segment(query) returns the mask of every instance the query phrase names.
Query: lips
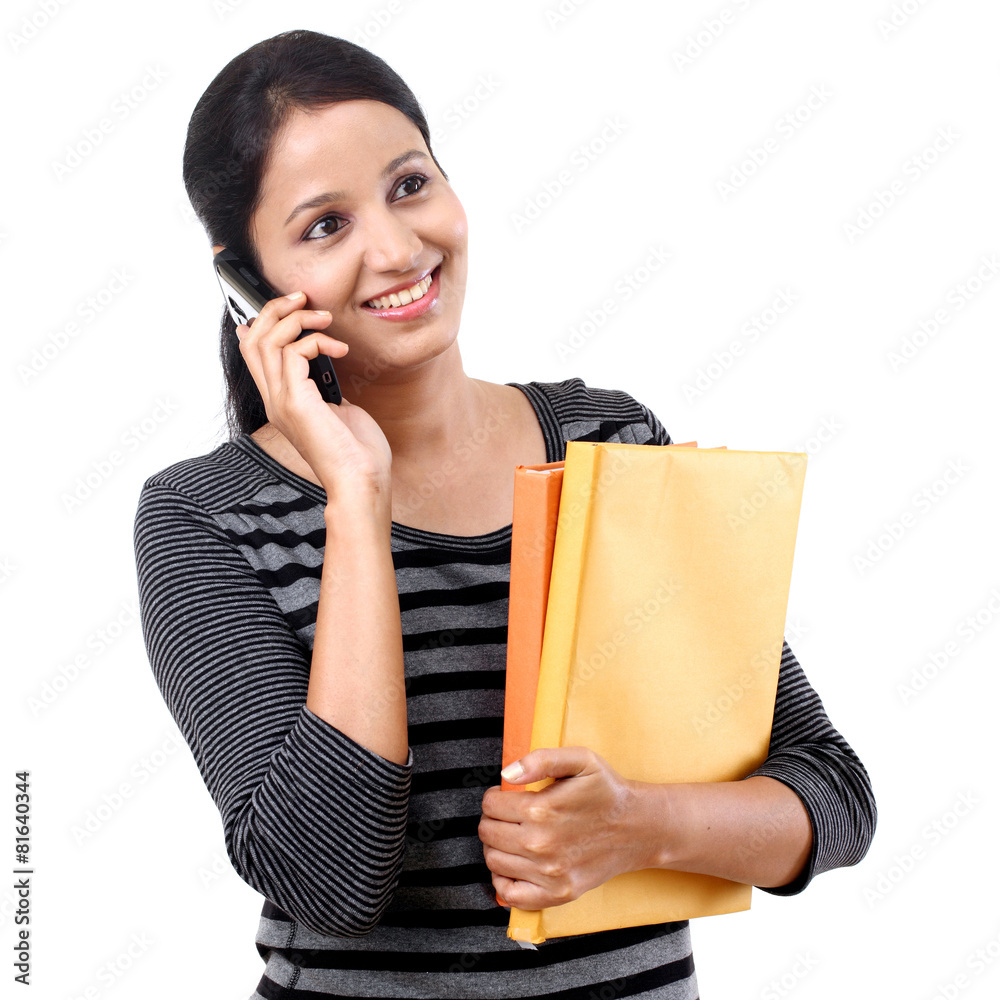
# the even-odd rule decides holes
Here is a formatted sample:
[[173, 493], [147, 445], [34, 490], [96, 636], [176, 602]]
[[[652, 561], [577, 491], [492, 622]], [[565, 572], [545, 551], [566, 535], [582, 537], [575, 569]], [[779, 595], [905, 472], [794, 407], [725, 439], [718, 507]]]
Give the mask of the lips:
[[366, 307], [383, 310], [407, 305], [422, 298], [426, 293], [432, 281], [432, 274], [428, 273], [424, 278], [412, 284], [397, 286], [379, 296], [365, 302]]
[[[394, 321], [404, 321], [413, 319], [426, 313], [437, 303], [440, 290], [440, 265], [419, 281], [390, 291], [364, 303], [361, 309], [374, 317]], [[404, 301], [409, 296], [410, 302]]]

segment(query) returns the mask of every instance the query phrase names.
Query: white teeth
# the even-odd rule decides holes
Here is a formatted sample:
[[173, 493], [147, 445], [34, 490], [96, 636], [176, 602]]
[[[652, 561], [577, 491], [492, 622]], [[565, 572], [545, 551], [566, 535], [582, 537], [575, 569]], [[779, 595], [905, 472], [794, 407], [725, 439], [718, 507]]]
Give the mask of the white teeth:
[[426, 294], [432, 282], [432, 277], [429, 275], [408, 289], [365, 302], [366, 306], [377, 309], [386, 309], [408, 304], [421, 298]]

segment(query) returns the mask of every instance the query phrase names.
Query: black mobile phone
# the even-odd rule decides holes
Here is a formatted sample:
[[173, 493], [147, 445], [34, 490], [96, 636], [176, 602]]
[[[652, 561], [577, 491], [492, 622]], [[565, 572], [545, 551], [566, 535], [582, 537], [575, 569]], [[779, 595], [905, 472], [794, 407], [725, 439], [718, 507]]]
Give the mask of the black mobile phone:
[[[230, 314], [237, 325], [248, 325], [259, 313], [267, 301], [278, 296], [267, 284], [251, 263], [226, 247], [214, 256], [214, 267]], [[309, 374], [316, 384], [324, 401], [340, 405], [343, 398], [331, 358], [322, 354], [309, 361]], [[302, 331], [297, 340], [313, 331]]]

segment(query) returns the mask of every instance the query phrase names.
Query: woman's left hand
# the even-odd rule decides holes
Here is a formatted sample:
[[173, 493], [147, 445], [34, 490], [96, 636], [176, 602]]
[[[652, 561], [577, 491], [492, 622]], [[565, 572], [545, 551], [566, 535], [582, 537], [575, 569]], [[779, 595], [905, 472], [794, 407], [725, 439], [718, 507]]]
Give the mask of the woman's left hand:
[[635, 783], [622, 777], [600, 755], [586, 747], [538, 748], [519, 759], [524, 770], [515, 783], [526, 784], [551, 776], [557, 780], [538, 792], [503, 790], [495, 785], [486, 790], [482, 803], [483, 814], [478, 831], [495, 888], [506, 904], [531, 910], [567, 903], [616, 875], [646, 867], [647, 859], [642, 856], [643, 845], [629, 831], [636, 794]]

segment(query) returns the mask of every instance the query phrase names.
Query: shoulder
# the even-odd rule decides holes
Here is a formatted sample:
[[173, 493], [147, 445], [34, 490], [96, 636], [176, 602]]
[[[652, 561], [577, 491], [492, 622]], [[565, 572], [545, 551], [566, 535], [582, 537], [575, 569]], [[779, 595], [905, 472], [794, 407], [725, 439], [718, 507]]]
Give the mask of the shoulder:
[[624, 390], [587, 385], [581, 377], [573, 377], [557, 382], [532, 382], [524, 384], [544, 399], [560, 427], [564, 440], [590, 440], [645, 444], [671, 444], [669, 435], [651, 409]]
[[207, 453], [178, 461], [149, 476], [142, 485], [140, 496], [140, 508], [152, 505], [176, 504], [200, 508], [209, 514], [215, 514], [232, 509], [278, 483], [261, 465], [253, 461], [244, 443], [237, 439], [222, 444]]

